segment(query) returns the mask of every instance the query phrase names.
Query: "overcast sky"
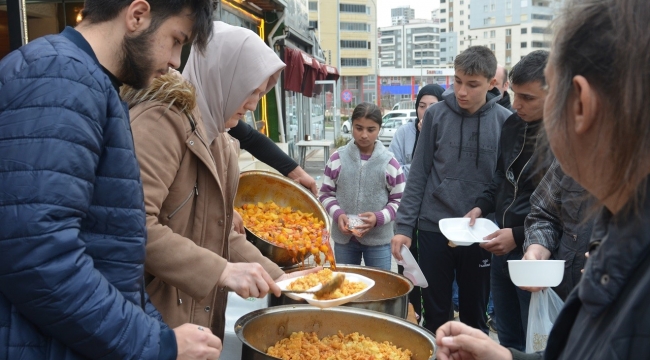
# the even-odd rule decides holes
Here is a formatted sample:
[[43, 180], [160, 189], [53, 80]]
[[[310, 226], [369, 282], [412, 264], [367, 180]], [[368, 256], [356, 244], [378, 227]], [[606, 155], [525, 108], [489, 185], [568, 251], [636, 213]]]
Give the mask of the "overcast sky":
[[415, 18], [420, 18], [431, 19], [431, 11], [439, 7], [439, 1], [433, 0], [374, 0], [377, 4], [377, 19], [379, 27], [391, 26], [391, 14], [390, 12], [391, 8], [395, 8], [405, 6], [409, 6], [415, 10]]

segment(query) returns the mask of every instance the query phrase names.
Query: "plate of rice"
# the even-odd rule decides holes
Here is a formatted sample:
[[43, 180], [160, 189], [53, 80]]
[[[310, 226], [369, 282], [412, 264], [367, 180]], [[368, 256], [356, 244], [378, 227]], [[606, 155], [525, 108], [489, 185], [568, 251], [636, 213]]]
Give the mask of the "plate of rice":
[[[313, 306], [323, 308], [327, 308], [341, 305], [354, 300], [360, 297], [376, 284], [373, 279], [357, 274], [340, 272], [346, 276], [345, 280], [341, 286], [333, 292], [322, 298], [316, 298], [314, 294], [300, 293], [285, 293], [285, 295], [295, 300], [303, 299]], [[323, 284], [331, 280], [338, 272], [334, 272], [329, 269], [324, 269], [318, 272], [296, 278], [287, 279], [276, 283], [282, 290], [307, 290], [314, 291], [320, 289]]]

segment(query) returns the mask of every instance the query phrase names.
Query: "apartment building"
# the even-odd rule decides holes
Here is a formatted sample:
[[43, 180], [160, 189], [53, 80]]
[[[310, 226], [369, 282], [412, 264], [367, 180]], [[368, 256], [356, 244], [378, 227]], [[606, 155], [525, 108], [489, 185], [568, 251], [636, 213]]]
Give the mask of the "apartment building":
[[445, 86], [449, 82], [448, 74], [439, 70], [440, 64], [440, 55], [441, 39], [438, 25], [433, 20], [413, 19], [407, 24], [379, 28], [379, 80], [382, 106], [389, 107], [401, 100], [414, 99], [421, 86], [430, 83], [439, 83]]
[[351, 105], [364, 101], [376, 103], [377, 85], [376, 81], [377, 69], [377, 54], [376, 50], [377, 42], [377, 12], [375, 0], [341, 0], [337, 1], [325, 0], [309, 0], [309, 16], [310, 26], [315, 29], [326, 63], [338, 68], [340, 76], [338, 84], [340, 91], [349, 90], [352, 95]]
[[410, 8], [410, 6], [405, 7], [391, 8], [391, 16], [392, 26], [400, 25], [409, 23], [409, 21], [415, 19], [415, 10]]
[[493, 50], [498, 62], [508, 68], [514, 65], [524, 56], [532, 51], [542, 49], [548, 50], [550, 46], [550, 36], [548, 32], [548, 27], [561, 0], [440, 0], [440, 7], [439, 11], [441, 34], [440, 62], [446, 67], [453, 68], [453, 61], [456, 55], [468, 47], [474, 45], [483, 45]]

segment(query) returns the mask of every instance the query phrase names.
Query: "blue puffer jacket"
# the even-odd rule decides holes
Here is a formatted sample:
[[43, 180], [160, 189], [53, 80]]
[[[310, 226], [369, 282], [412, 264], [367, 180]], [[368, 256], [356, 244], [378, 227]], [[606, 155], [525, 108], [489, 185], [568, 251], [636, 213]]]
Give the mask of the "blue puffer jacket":
[[63, 35], [54, 35], [41, 38], [8, 55], [0, 64], [0, 359], [158, 359], [161, 348], [177, 347], [172, 332], [154, 316], [158, 313], [152, 306], [148, 307], [151, 316], [141, 309], [145, 300], [142, 290], [146, 234], [142, 187], [128, 119], [128, 113], [106, 74], [102, 70], [88, 45], [85, 51]]

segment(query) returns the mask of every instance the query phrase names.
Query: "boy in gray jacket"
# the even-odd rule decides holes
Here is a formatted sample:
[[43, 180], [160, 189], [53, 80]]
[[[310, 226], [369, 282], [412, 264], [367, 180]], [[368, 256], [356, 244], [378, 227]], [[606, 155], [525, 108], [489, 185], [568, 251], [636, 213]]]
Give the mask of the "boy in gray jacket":
[[474, 200], [486, 189], [492, 178], [497, 162], [499, 137], [502, 125], [511, 112], [496, 104], [500, 97], [488, 92], [495, 84], [496, 57], [487, 47], [473, 45], [457, 56], [454, 63], [455, 69], [454, 93], [443, 96], [443, 101], [433, 105], [425, 113], [423, 126], [412, 163], [404, 194], [397, 215], [397, 234], [392, 238], [391, 247], [393, 255], [400, 261], [400, 249], [402, 245], [410, 246], [412, 234], [417, 222], [418, 231], [419, 264], [429, 284], [422, 294], [424, 326], [433, 332], [448, 320], [451, 305], [452, 285], [455, 274], [459, 289], [460, 321], [488, 333], [486, 313], [490, 284], [490, 264], [491, 254], [476, 244], [453, 248], [448, 246], [448, 241], [440, 232], [438, 225], [440, 219], [464, 216], [467, 208], [471, 208]]

